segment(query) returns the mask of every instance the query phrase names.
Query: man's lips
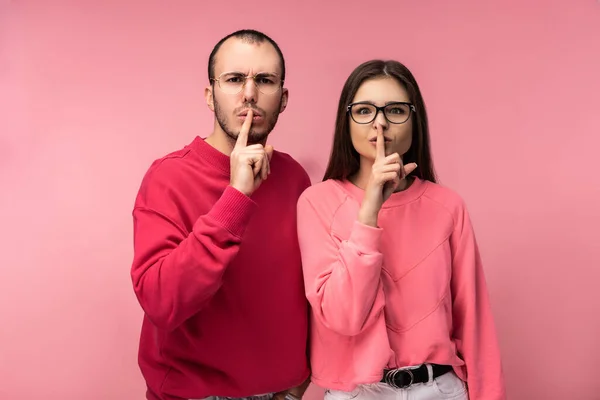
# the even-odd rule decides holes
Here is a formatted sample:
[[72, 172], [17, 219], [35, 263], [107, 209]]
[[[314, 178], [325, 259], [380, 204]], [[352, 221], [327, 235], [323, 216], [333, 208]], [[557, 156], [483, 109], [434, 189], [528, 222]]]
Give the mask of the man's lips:
[[[260, 117], [262, 117], [262, 113], [258, 111], [252, 110], [253, 116], [253, 118]], [[247, 115], [249, 111], [247, 110], [245, 110], [238, 114], [239, 117], [241, 117], [245, 118]]]

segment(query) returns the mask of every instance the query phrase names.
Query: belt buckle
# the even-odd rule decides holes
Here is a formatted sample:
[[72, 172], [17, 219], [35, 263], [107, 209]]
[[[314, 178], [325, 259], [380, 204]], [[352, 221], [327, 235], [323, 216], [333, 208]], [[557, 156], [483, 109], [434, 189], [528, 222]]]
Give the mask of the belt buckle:
[[[394, 388], [401, 389], [406, 388], [410, 386], [414, 383], [414, 375], [410, 369], [394, 369], [396, 370], [389, 371], [385, 378], [385, 382], [390, 386]], [[407, 384], [401, 384], [396, 383], [396, 377], [403, 373], [407, 373], [410, 378], [410, 382]]]

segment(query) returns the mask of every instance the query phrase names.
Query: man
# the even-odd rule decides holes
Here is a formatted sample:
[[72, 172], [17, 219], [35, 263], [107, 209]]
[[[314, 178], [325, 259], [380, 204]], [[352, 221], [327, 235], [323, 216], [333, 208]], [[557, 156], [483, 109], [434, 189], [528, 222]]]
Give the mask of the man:
[[285, 64], [280, 49], [272, 39], [257, 31], [243, 29], [220, 40], [210, 55], [208, 68], [209, 82], [205, 95], [208, 106], [215, 114], [213, 132], [204, 139], [197, 137], [187, 146], [154, 162], [143, 179], [134, 207], [134, 258], [131, 272], [135, 293], [145, 313], [139, 348], [139, 364], [148, 386], [147, 399], [175, 400], [217, 397], [276, 399], [301, 398], [308, 384], [309, 370], [306, 351], [308, 315], [296, 229], [296, 200], [311, 183], [304, 169], [288, 155], [274, 150], [265, 142], [288, 102], [288, 90], [284, 88]]

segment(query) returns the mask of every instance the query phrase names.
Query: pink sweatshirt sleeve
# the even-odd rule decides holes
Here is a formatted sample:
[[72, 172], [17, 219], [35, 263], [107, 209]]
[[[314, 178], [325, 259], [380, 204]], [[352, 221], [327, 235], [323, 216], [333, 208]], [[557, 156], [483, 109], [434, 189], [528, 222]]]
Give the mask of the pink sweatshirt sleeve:
[[[136, 206], [133, 212], [134, 224], [134, 259], [131, 272], [135, 293], [148, 318], [158, 327], [170, 331], [176, 328], [199, 311], [220, 287], [225, 269], [238, 252], [242, 235], [256, 206], [250, 198], [233, 188], [227, 187], [220, 198], [208, 213], [198, 218], [191, 232], [187, 232], [178, 222], [171, 219], [163, 212], [144, 206]], [[160, 208], [175, 207], [174, 203], [166, 198]]]
[[506, 398], [501, 359], [482, 263], [469, 215], [463, 205], [457, 217], [456, 226], [451, 238], [451, 243], [453, 254], [452, 291], [454, 331], [453, 335], [459, 353], [465, 361], [468, 387], [470, 400], [502, 400]]
[[358, 335], [374, 322], [381, 313], [385, 303], [384, 295], [380, 278], [382, 262], [382, 255], [378, 249], [382, 230], [364, 225], [356, 221], [353, 225], [349, 238], [335, 238], [330, 229], [333, 215], [327, 215], [316, 208], [303, 195], [298, 204], [298, 233], [303, 265], [306, 295], [315, 316], [324, 326], [341, 335], [352, 336]]

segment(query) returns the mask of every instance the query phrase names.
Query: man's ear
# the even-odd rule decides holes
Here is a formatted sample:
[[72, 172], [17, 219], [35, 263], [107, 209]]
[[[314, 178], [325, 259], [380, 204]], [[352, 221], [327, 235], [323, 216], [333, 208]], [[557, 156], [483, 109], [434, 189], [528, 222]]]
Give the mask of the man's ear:
[[282, 88], [282, 98], [279, 112], [281, 113], [286, 109], [288, 101], [289, 96], [289, 92], [287, 88]]
[[214, 100], [213, 87], [211, 86], [207, 86], [205, 89], [205, 98], [207, 105], [210, 110], [214, 112]]

